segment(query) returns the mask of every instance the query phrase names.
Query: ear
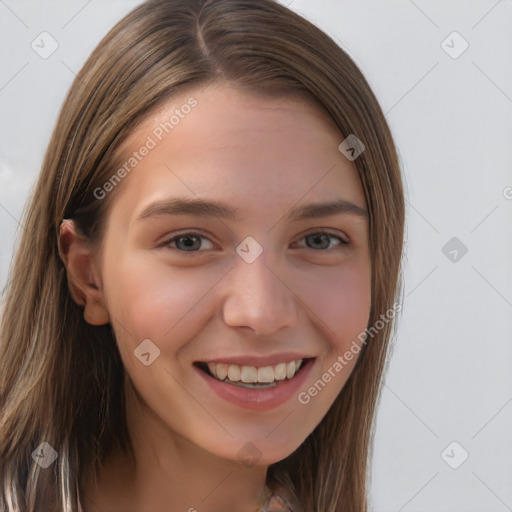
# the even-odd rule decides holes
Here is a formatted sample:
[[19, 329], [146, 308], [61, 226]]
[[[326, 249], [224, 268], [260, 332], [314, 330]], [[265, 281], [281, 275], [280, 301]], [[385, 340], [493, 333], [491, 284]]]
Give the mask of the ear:
[[84, 308], [84, 318], [90, 325], [104, 325], [110, 322], [109, 314], [105, 306], [100, 277], [90, 242], [77, 231], [74, 221], [65, 219], [61, 224], [58, 243], [59, 255], [66, 269], [69, 290], [73, 301]]

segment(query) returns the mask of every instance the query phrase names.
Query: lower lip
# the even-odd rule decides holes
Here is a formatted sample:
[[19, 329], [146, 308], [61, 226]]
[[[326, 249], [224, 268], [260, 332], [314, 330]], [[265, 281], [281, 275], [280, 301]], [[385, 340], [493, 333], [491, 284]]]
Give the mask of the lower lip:
[[223, 382], [212, 377], [199, 368], [194, 366], [195, 369], [217, 395], [226, 400], [234, 404], [247, 409], [262, 411], [271, 409], [281, 405], [297, 394], [297, 393], [307, 379], [315, 360], [311, 358], [304, 366], [297, 375], [290, 379], [286, 379], [278, 382], [277, 386], [261, 389], [257, 389], [247, 388]]

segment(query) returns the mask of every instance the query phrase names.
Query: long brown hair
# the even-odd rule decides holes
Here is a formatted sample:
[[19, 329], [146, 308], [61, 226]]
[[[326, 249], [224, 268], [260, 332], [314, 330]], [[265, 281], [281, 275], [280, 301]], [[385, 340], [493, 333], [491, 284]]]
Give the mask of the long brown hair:
[[[223, 79], [257, 94], [307, 94], [332, 118], [340, 132], [340, 141], [353, 133], [365, 144], [365, 151], [354, 161], [365, 196], [369, 215], [372, 286], [371, 327], [394, 306], [401, 291], [401, 259], [404, 224], [404, 198], [398, 158], [385, 117], [364, 76], [348, 55], [325, 33], [289, 9], [270, 0], [149, 0], [129, 13], [100, 42], [76, 78], [63, 105], [44, 159], [41, 173], [23, 220], [24, 227], [9, 279], [0, 333], [0, 402], [1, 406], [0, 479], [0, 510], [7, 512], [78, 512], [79, 478], [90, 468], [97, 468], [114, 447], [131, 450], [124, 413], [123, 367], [111, 326], [92, 326], [84, 321], [82, 309], [72, 300], [58, 249], [59, 229], [63, 219], [73, 219], [81, 232], [93, 242], [101, 239], [104, 218], [112, 195], [99, 202], [93, 193], [114, 174], [116, 149], [144, 116], [183, 89]], [[389, 320], [363, 347], [352, 374], [324, 419], [297, 450], [286, 459], [268, 467], [267, 485], [282, 489], [299, 512], [366, 512], [368, 472], [376, 410], [394, 322]], [[56, 463], [42, 470], [31, 455], [43, 441], [57, 451]]]

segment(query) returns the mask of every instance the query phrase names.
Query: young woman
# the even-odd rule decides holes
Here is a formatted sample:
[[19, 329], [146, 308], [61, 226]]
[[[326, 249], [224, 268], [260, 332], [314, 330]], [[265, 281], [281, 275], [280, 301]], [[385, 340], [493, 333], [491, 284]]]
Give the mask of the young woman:
[[26, 218], [9, 283], [1, 330], [1, 510], [7, 512], [212, 512], [225, 511], [362, 512], [367, 510], [367, 471], [377, 403], [399, 294], [405, 202], [396, 151], [381, 109], [358, 67], [328, 36], [296, 14], [271, 0], [148, 0], [118, 23], [99, 44], [77, 77], [62, 108]]

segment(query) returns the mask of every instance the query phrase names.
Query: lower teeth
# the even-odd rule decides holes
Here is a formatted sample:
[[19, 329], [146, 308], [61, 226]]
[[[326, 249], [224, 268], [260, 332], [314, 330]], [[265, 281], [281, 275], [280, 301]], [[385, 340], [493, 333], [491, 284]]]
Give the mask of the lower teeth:
[[276, 382], [268, 383], [246, 383], [239, 381], [232, 381], [226, 378], [226, 379], [221, 382], [223, 382], [235, 385], [242, 387], [256, 389], [263, 389], [271, 387], [275, 387], [277, 384]]

